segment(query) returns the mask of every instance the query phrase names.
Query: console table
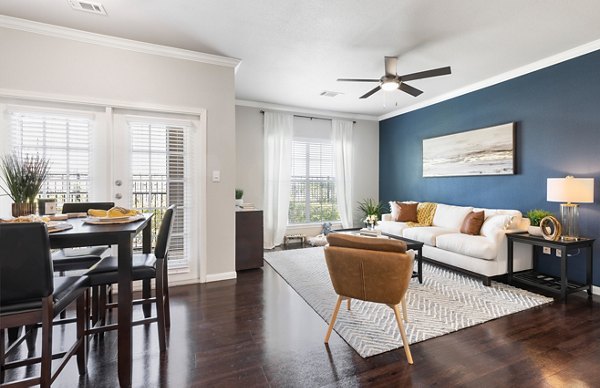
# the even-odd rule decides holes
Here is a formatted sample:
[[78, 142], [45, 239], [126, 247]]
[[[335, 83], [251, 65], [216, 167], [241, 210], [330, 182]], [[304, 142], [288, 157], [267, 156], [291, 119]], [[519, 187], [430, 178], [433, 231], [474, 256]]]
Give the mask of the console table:
[[[544, 239], [543, 237], [533, 236], [526, 233], [517, 233], [515, 234], [507, 234], [508, 253], [507, 260], [508, 283], [518, 282], [542, 289], [559, 295], [560, 299], [565, 300], [568, 294], [584, 290], [586, 290], [590, 298], [592, 294], [593, 254], [593, 244], [596, 239], [582, 238], [571, 241], [562, 240], [554, 241]], [[534, 270], [529, 270], [513, 273], [513, 252], [514, 242], [522, 243], [532, 245], [532, 251], [535, 246], [551, 248], [552, 252], [550, 257], [555, 258], [560, 260], [560, 276], [558, 277], [542, 274]], [[576, 249], [585, 249], [587, 254], [586, 257], [586, 280], [585, 284], [577, 283], [568, 279], [567, 269], [568, 253]], [[559, 258], [555, 256], [557, 250], [562, 254]]]

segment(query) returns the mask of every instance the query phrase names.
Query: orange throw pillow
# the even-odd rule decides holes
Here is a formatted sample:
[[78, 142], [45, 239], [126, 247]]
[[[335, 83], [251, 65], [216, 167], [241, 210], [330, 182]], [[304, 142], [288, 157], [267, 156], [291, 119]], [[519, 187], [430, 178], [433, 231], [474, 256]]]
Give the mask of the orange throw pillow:
[[461, 227], [460, 232], [465, 234], [474, 235], [479, 235], [480, 231], [485, 219], [484, 215], [484, 211], [476, 212], [472, 212], [466, 216]]
[[392, 213], [398, 214], [394, 221], [399, 222], [417, 222], [417, 209], [418, 203], [407, 203], [395, 202], [393, 205], [395, 208]]

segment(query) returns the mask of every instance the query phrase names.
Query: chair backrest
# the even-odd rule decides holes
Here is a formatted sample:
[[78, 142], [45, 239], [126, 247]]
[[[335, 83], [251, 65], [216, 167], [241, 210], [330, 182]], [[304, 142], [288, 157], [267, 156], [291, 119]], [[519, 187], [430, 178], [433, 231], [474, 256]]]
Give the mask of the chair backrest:
[[158, 233], [157, 240], [154, 253], [156, 258], [160, 259], [164, 259], [167, 255], [169, 246], [170, 238], [173, 223], [174, 213], [175, 208], [176, 210], [176, 205], [171, 205], [164, 213], [160, 228]]
[[328, 235], [329, 246], [325, 247], [325, 256], [331, 280], [337, 295], [373, 302], [394, 305], [400, 303], [406, 292], [413, 272], [413, 256], [406, 254], [406, 244], [398, 240], [388, 240], [332, 233]]
[[64, 203], [62, 209], [62, 214], [71, 213], [86, 213], [89, 209], [108, 210], [115, 206], [114, 202], [80, 202], [78, 203]]
[[5, 305], [38, 300], [53, 293], [53, 270], [47, 229], [45, 223], [5, 223], [0, 225], [0, 304]]

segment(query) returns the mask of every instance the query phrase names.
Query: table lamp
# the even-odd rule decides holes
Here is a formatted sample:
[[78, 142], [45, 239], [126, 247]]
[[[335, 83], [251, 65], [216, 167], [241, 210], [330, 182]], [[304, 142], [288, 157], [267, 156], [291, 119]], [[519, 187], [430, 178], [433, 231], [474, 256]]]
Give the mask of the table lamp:
[[565, 178], [547, 178], [547, 201], [552, 202], [563, 202], [560, 206], [561, 219], [563, 235], [560, 237], [564, 240], [578, 240], [578, 229], [579, 207], [578, 203], [593, 203], [594, 197], [594, 178], [574, 178], [572, 175]]

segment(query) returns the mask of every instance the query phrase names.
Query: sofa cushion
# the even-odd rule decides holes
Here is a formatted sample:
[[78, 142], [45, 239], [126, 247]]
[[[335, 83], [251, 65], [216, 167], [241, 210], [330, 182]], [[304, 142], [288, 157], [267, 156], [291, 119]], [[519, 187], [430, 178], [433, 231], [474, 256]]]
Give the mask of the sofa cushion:
[[417, 209], [417, 223], [424, 226], [432, 226], [433, 220], [435, 213], [437, 204], [429, 202], [423, 202], [418, 204]]
[[502, 232], [508, 228], [513, 220], [515, 216], [504, 214], [498, 214], [487, 218], [484, 222], [482, 226], [480, 231], [481, 235], [492, 238], [496, 237], [497, 233]]
[[391, 234], [399, 236], [402, 236], [402, 231], [408, 227], [407, 223], [391, 221], [379, 221], [377, 225], [377, 229], [381, 230], [382, 232]]
[[472, 235], [479, 235], [481, 227], [484, 221], [484, 211], [477, 212], [473, 211], [467, 215], [464, 220], [460, 230], [461, 233]]
[[403, 237], [422, 242], [427, 245], [436, 246], [436, 238], [441, 235], [450, 233], [454, 233], [457, 231], [452, 229], [432, 226], [427, 227], [419, 227], [407, 228], [402, 231], [402, 235]]
[[477, 258], [488, 260], [494, 260], [497, 256], [497, 246], [495, 242], [483, 236], [476, 236], [459, 233], [449, 234], [439, 235], [436, 240], [436, 246], [441, 249]]
[[433, 220], [433, 226], [444, 228], [451, 229], [455, 231], [459, 231], [465, 218], [473, 209], [472, 207], [466, 207], [456, 206], [441, 204], [437, 204], [435, 214]]
[[399, 222], [417, 222], [417, 209], [418, 203], [409, 203], [393, 202], [392, 206], [393, 208], [392, 212], [395, 216], [394, 221]]

